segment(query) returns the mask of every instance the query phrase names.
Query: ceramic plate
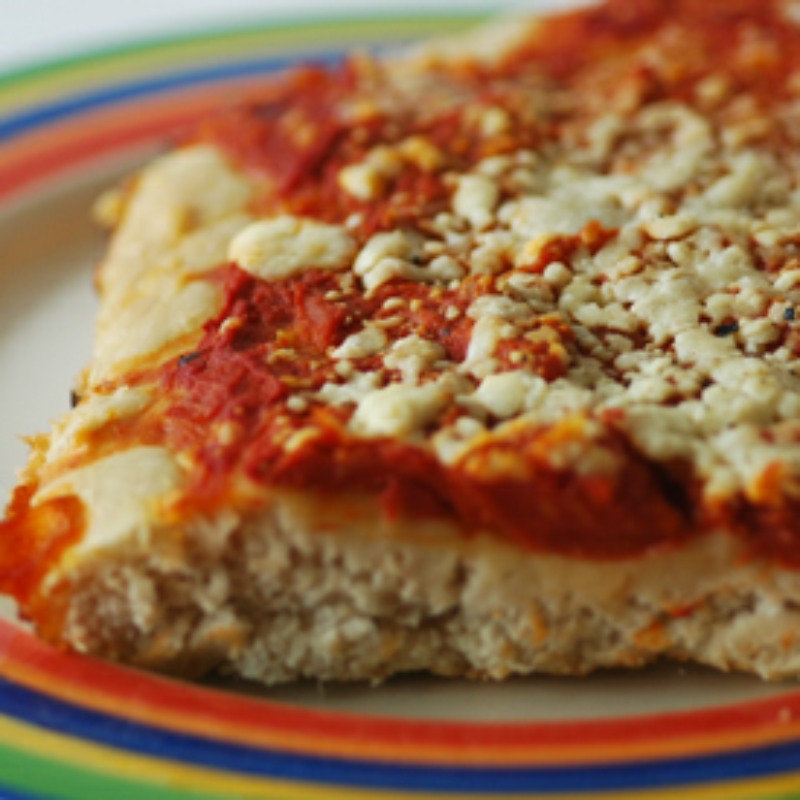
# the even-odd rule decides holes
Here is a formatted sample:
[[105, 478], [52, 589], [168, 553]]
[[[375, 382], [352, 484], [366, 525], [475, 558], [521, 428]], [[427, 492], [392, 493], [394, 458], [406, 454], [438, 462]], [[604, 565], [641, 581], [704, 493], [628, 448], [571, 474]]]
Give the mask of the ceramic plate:
[[[0, 796], [4, 798], [62, 798], [72, 800], [162, 798], [380, 799], [421, 798], [800, 798], [800, 692], [791, 685], [770, 685], [748, 678], [666, 666], [634, 673], [608, 673], [580, 680], [534, 678], [493, 685], [415, 677], [390, 681], [380, 687], [295, 685], [268, 692], [241, 685], [189, 685], [55, 650], [34, 639], [6, 608], [0, 621]], [[428, 16], [402, 19], [342, 19], [256, 27], [154, 42], [40, 66], [0, 78], [0, 490], [6, 494], [27, 450], [16, 434], [40, 431], [67, 407], [72, 378], [89, 358], [93, 311], [91, 269], [104, 243], [88, 219], [91, 202], [101, 189], [166, 145], [172, 132], [230, 97], [253, 93], [264, 76], [300, 60], [332, 61], [351, 45], [381, 46], [462, 27], [474, 20]]]

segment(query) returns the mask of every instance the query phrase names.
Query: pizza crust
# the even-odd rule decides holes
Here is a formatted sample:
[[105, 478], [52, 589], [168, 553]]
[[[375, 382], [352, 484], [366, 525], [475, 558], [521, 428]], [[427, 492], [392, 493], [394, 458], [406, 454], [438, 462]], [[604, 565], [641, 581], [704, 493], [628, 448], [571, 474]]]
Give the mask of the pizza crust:
[[445, 521], [389, 520], [372, 498], [274, 491], [265, 510], [247, 514], [231, 508], [188, 524], [170, 525], [165, 510], [182, 485], [182, 469], [163, 447], [126, 450], [65, 474], [36, 497], [39, 504], [63, 494], [78, 494], [91, 514], [84, 537], [49, 575], [44, 588], [52, 602], [49, 613], [61, 620], [58, 636], [76, 650], [177, 674], [200, 675], [212, 671], [272, 684], [300, 679], [378, 681], [401, 672], [426, 671], [442, 675], [500, 679], [514, 674], [547, 673], [578, 676], [605, 667], [638, 667], [663, 658], [699, 662], [724, 670], [743, 670], [771, 680], [792, 677], [800, 667], [800, 572], [748, 557], [740, 543], [726, 532], [712, 533], [685, 544], [629, 559], [605, 560], [527, 552], [487, 535], [470, 536]]
[[158, 531], [144, 547], [123, 543], [70, 569], [71, 593], [62, 634], [79, 651], [180, 674], [203, 674], [210, 670], [272, 684], [300, 679], [377, 681], [407, 671], [496, 679], [537, 672], [578, 676], [603, 667], [636, 667], [664, 658], [699, 662], [724, 670], [744, 670], [768, 679], [792, 678], [799, 670], [800, 574], [761, 561], [743, 561], [734, 539], [725, 534], [709, 535], [678, 550], [612, 562], [539, 554], [525, 554], [488, 536], [469, 539], [444, 524], [391, 524], [367, 501], [277, 495], [267, 511], [245, 520], [226, 514], [178, 534]]

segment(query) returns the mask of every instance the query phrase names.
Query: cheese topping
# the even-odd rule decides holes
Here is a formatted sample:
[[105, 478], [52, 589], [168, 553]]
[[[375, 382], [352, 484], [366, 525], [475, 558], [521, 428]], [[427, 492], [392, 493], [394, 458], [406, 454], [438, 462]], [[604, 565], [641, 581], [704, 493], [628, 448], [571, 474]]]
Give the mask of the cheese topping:
[[105, 301], [124, 294], [146, 273], [156, 266], [171, 265], [174, 250], [187, 235], [205, 230], [219, 222], [241, 213], [252, 195], [252, 185], [237, 172], [218, 150], [205, 144], [173, 152], [153, 161], [142, 173], [122, 212], [119, 227], [113, 239], [100, 276]]
[[352, 419], [352, 427], [355, 432], [369, 436], [396, 436], [403, 437], [417, 433], [434, 421], [437, 416], [446, 406], [450, 398], [444, 389], [434, 384], [419, 386], [393, 385], [368, 393], [360, 403]]
[[345, 228], [287, 216], [255, 222], [241, 231], [232, 241], [229, 250], [229, 258], [250, 273], [265, 280], [277, 280], [284, 279], [310, 268], [340, 270], [349, 267], [355, 251], [355, 244]]
[[94, 358], [88, 380], [94, 385], [122, 373], [136, 359], [146, 357], [158, 359], [169, 346], [189, 334], [196, 334], [199, 327], [219, 310], [220, 296], [216, 287], [199, 279], [189, 282], [190, 276], [217, 267], [225, 258], [230, 241], [251, 219], [245, 210], [254, 190], [250, 182], [239, 174], [220, 151], [204, 144], [172, 152], [152, 162], [140, 175], [133, 191], [116, 202], [118, 208], [112, 221], [119, 223], [97, 279], [103, 296], [97, 323]]
[[106, 323], [102, 332], [96, 339], [95, 350], [90, 377], [91, 383], [98, 383], [128, 367], [135, 359], [155, 354], [171, 345], [181, 346], [184, 337], [197, 338], [203, 324], [217, 313], [222, 302], [218, 287], [201, 279], [188, 281], [160, 278], [154, 282], [131, 292], [124, 306], [120, 308], [114, 321]]
[[83, 501], [90, 514], [87, 528], [80, 551], [87, 553], [123, 543], [140, 548], [146, 548], [158, 519], [159, 507], [165, 507], [171, 495], [181, 484], [181, 471], [172, 455], [162, 447], [138, 447], [111, 455], [70, 472], [50, 484], [36, 496], [34, 502], [38, 504], [58, 496], [75, 494]]
[[149, 390], [141, 388], [131, 388], [123, 386], [113, 391], [110, 395], [92, 394], [58, 425], [54, 431], [47, 455], [48, 462], [56, 463], [61, 459], [79, 453], [87, 447], [86, 434], [97, 430], [111, 421], [128, 418], [142, 411], [153, 399], [152, 394]]

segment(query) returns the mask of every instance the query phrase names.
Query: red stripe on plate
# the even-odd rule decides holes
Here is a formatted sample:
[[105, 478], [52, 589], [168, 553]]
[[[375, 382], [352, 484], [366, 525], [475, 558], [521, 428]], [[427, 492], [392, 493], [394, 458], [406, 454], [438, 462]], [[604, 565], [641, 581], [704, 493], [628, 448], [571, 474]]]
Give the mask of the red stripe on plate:
[[206, 115], [224, 106], [254, 98], [263, 87], [265, 77], [222, 83], [179, 92], [108, 107], [51, 125], [6, 143], [0, 151], [0, 201], [44, 179], [51, 180], [67, 170], [88, 165], [91, 161], [145, 142], [168, 138]]

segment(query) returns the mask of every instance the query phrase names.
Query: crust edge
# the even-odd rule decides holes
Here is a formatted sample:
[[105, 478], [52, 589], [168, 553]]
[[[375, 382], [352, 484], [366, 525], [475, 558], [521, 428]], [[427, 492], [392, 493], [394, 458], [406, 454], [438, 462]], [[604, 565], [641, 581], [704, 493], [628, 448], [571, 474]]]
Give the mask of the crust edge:
[[442, 675], [501, 679], [513, 674], [544, 673], [578, 676], [605, 667], [637, 667], [664, 657], [779, 679], [800, 673], [800, 573], [758, 560], [744, 561], [741, 545], [733, 536], [717, 533], [636, 559], [601, 561], [529, 552], [487, 536], [468, 538], [442, 523], [387, 523], [371, 505], [282, 494], [266, 510], [246, 519], [228, 517], [198, 522], [189, 531], [161, 530], [137, 553], [118, 547], [95, 558], [87, 554], [65, 579], [49, 581], [51, 598], [63, 604], [63, 642], [80, 651], [191, 677], [214, 672], [275, 684], [298, 679], [379, 681], [397, 673], [423, 670]]

